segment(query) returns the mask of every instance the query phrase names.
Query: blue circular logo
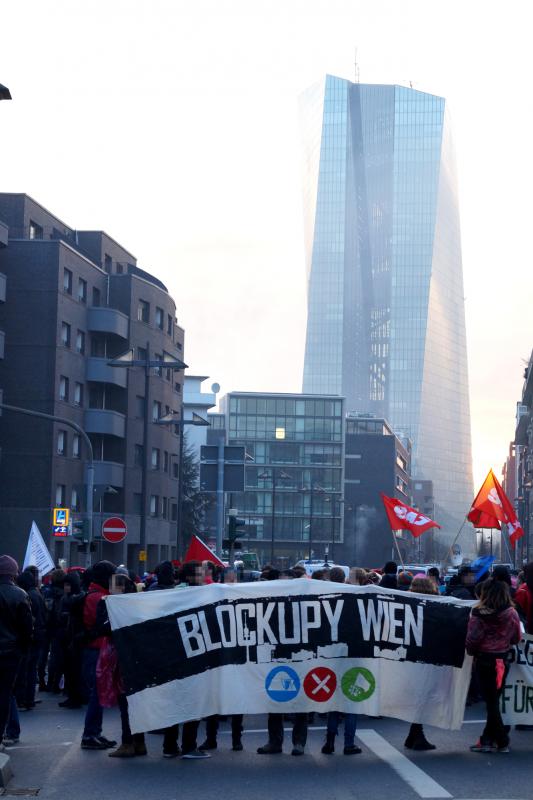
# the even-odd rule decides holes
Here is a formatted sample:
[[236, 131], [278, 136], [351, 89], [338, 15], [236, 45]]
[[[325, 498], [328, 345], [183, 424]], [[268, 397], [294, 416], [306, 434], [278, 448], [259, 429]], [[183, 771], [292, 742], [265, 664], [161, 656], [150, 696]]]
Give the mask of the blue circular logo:
[[265, 680], [265, 688], [268, 695], [271, 699], [277, 702], [286, 702], [295, 698], [298, 694], [300, 690], [300, 679], [295, 670], [287, 666], [278, 666], [270, 671]]

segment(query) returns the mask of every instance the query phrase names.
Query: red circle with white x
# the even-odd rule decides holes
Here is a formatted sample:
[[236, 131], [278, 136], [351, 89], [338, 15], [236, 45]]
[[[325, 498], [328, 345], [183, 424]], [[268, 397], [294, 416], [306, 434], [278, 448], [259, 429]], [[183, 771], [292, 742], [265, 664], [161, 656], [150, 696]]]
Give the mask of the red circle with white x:
[[308, 697], [316, 702], [325, 702], [332, 697], [336, 689], [337, 681], [335, 673], [330, 669], [326, 667], [316, 667], [309, 672], [304, 679], [303, 686], [305, 692]]

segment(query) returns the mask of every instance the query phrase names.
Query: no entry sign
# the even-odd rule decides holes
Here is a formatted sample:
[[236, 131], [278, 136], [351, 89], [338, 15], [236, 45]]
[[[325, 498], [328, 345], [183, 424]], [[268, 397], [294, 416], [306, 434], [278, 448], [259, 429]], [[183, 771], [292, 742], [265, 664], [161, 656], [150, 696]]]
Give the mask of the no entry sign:
[[121, 518], [117, 517], [113, 517], [105, 520], [102, 525], [102, 537], [107, 541], [111, 543], [118, 543], [124, 540], [127, 534], [127, 529], [126, 522]]

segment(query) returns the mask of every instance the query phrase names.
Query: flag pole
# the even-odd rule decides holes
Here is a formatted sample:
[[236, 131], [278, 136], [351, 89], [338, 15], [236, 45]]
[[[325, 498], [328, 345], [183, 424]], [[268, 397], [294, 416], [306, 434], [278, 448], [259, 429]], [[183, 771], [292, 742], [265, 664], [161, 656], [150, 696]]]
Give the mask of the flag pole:
[[399, 559], [402, 565], [402, 568], [405, 568], [405, 566], [401, 553], [397, 540], [396, 535], [396, 531], [392, 530], [391, 531], [392, 535], [394, 544], [398, 553]]
[[468, 516], [466, 515], [448, 551], [442, 565], [444, 569], [452, 552], [454, 545], [456, 544], [465, 524], [468, 520]]

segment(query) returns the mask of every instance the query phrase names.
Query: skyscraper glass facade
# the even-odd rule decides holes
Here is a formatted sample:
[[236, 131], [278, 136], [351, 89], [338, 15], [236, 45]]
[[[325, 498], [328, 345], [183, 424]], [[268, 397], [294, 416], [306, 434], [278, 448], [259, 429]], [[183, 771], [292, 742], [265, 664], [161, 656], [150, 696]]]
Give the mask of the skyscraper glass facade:
[[308, 316], [303, 392], [337, 393], [346, 396], [346, 411], [370, 412], [390, 420], [396, 432], [406, 434], [413, 443], [413, 475], [434, 481], [436, 513], [445, 531], [452, 532], [468, 510], [472, 497], [470, 420], [459, 215], [453, 149], [445, 99], [400, 86], [364, 85], [329, 76], [303, 94], [305, 236], [308, 277]]

